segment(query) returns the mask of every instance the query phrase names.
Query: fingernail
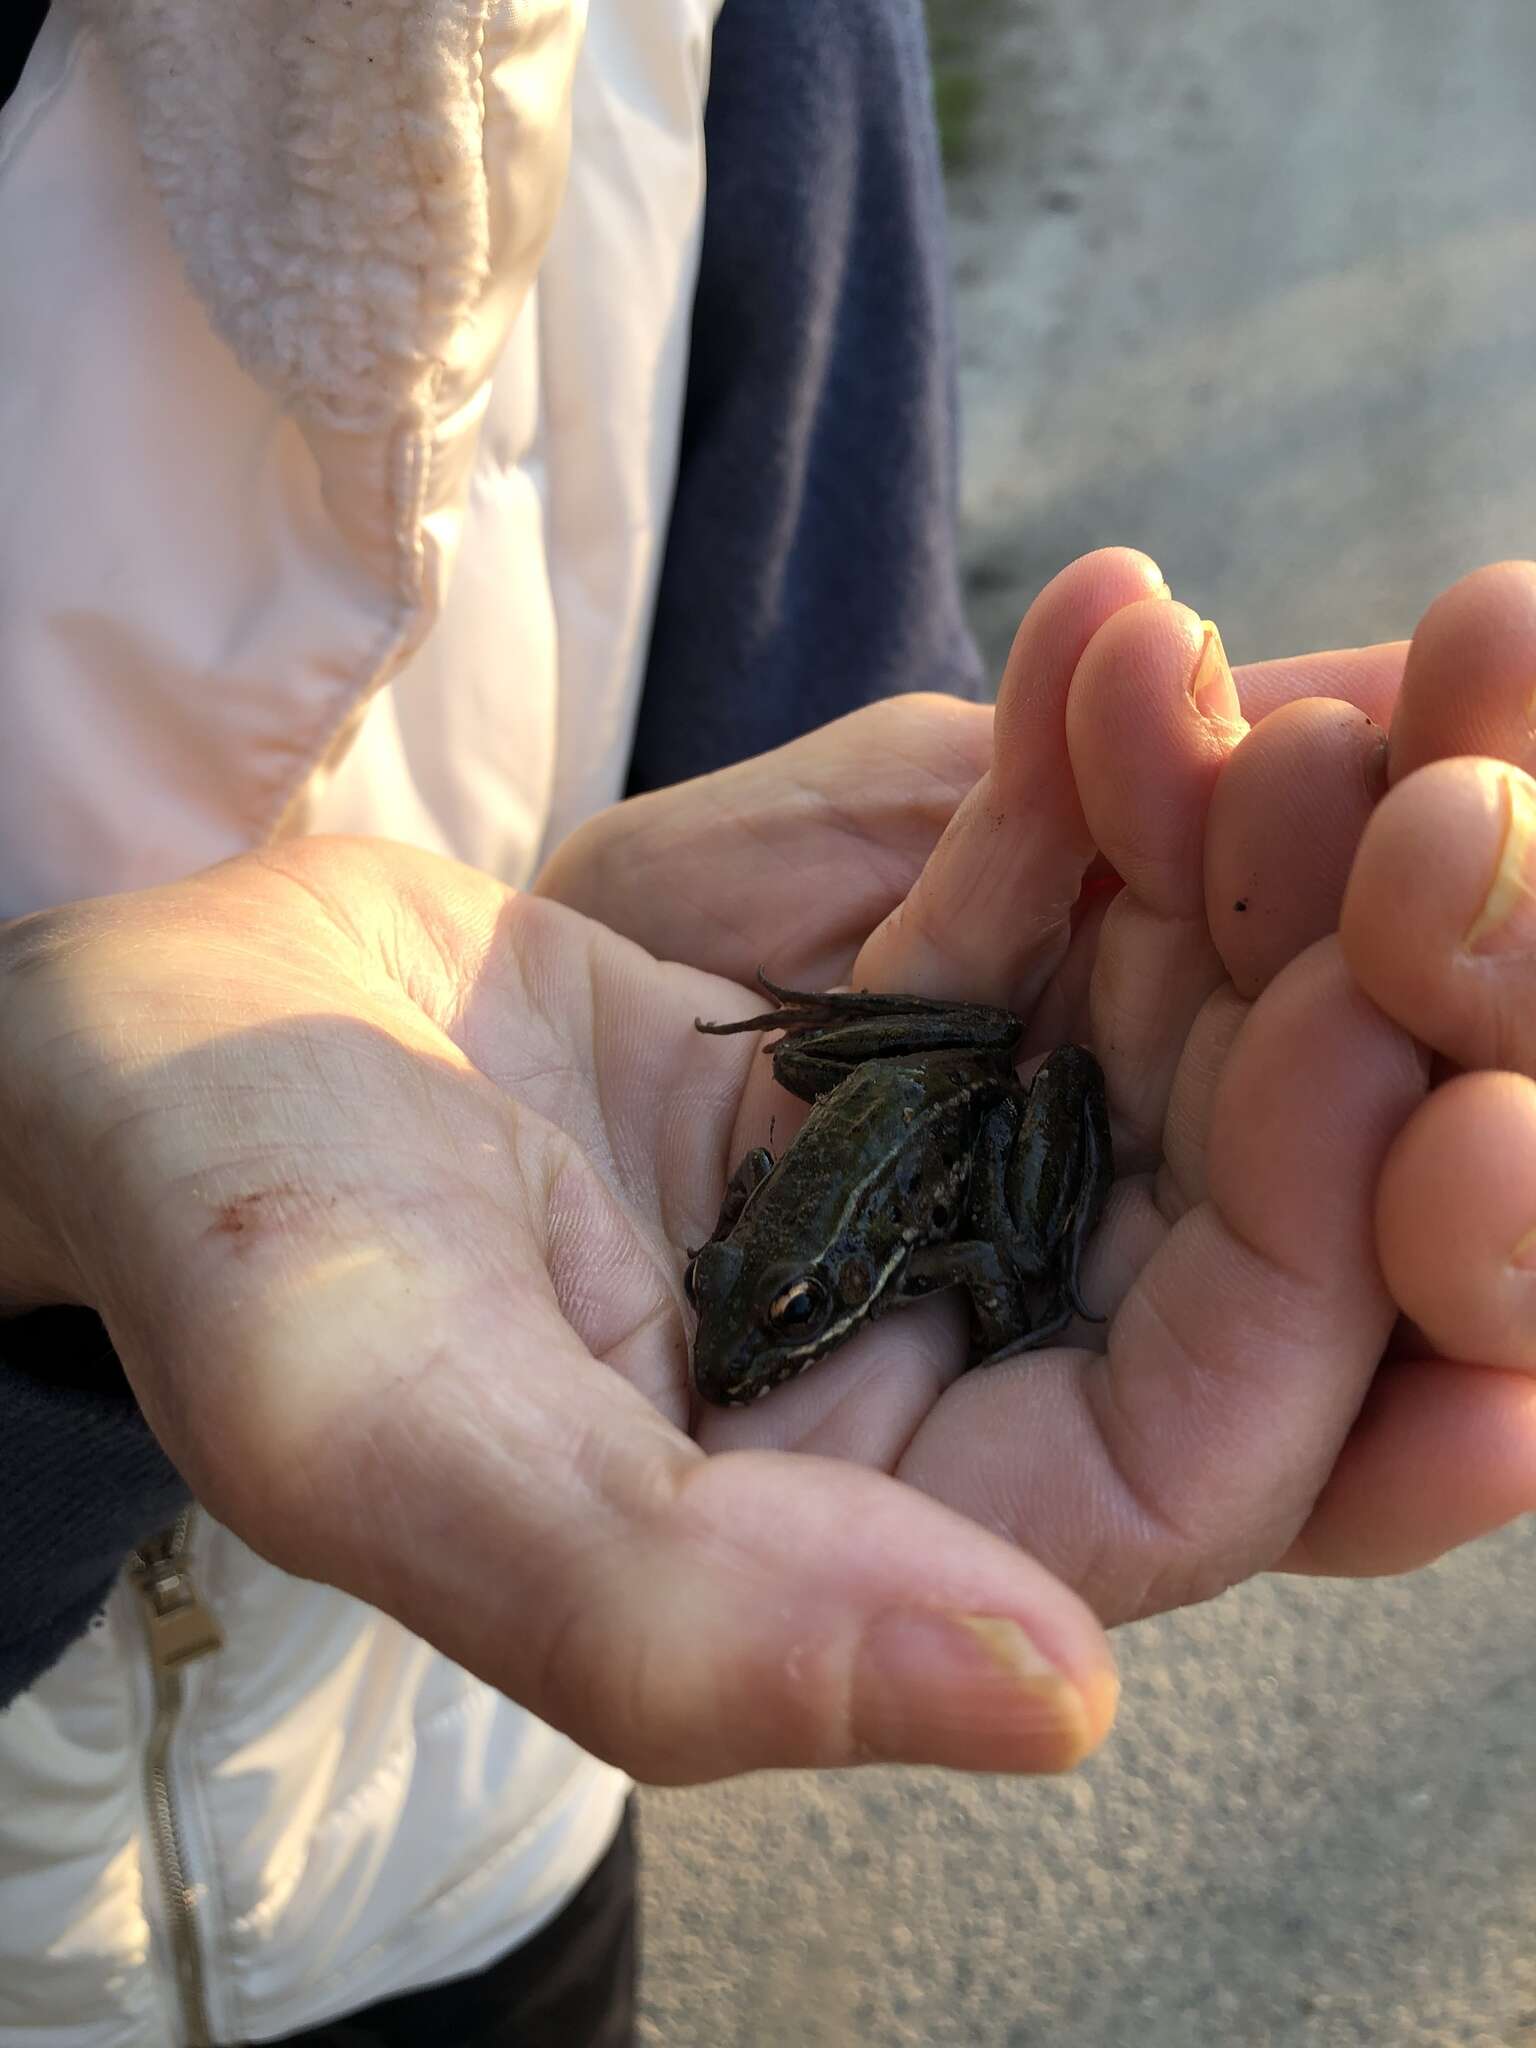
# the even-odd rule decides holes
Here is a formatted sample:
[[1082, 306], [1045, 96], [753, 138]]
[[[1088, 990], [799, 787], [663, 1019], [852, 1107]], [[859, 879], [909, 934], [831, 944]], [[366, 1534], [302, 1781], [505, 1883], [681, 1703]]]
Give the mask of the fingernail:
[[1528, 778], [1507, 770], [1502, 777], [1504, 822], [1497, 865], [1490, 888], [1462, 943], [1466, 951], [1485, 956], [1536, 952], [1536, 823], [1536, 808]]
[[1514, 1267], [1525, 1270], [1536, 1269], [1536, 1226], [1532, 1226], [1517, 1242], [1512, 1252], [1510, 1262]]
[[1091, 1704], [1077, 1683], [1040, 1651], [1021, 1626], [1010, 1618], [908, 1610], [877, 1616], [864, 1638], [858, 1723], [878, 1754], [890, 1759], [919, 1760], [972, 1769], [1067, 1770], [1087, 1756], [1107, 1725], [1099, 1698]]
[[1188, 684], [1189, 693], [1197, 709], [1206, 720], [1225, 725], [1241, 722], [1240, 706], [1229, 663], [1219, 631], [1214, 622], [1206, 620], [1202, 622], [1202, 645]]

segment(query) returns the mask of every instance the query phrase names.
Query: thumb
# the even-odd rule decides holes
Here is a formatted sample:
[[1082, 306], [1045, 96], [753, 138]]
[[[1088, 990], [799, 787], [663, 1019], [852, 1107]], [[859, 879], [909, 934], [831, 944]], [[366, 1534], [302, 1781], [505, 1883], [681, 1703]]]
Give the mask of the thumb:
[[[695, 1782], [766, 1767], [905, 1761], [984, 1771], [1053, 1771], [1073, 1766], [1105, 1737], [1117, 1693], [1109, 1647], [1097, 1620], [1075, 1595], [1012, 1546], [894, 1479], [840, 1462], [769, 1451], [707, 1457], [616, 1370], [590, 1355], [552, 1302], [524, 1289], [464, 1344], [443, 1345], [440, 1303], [413, 1329], [413, 1303], [396, 1296], [383, 1327], [353, 1327], [332, 1360], [313, 1353], [328, 1318], [306, 1318], [310, 1349], [300, 1398], [288, 1373], [279, 1414], [263, 1399], [242, 1401], [241, 1446], [230, 1443], [226, 1402], [218, 1448], [171, 1442], [194, 1489], [241, 1536], [286, 1569], [332, 1582], [374, 1604], [595, 1753], [649, 1782]], [[388, 1369], [358, 1373], [359, 1354], [375, 1349], [390, 1356]]]
[[850, 1464], [778, 1452], [742, 1452], [707, 1458], [683, 1442], [653, 1475], [653, 1504], [643, 1516], [619, 1511], [602, 1539], [570, 1557], [560, 1598], [535, 1624], [559, 1644], [533, 1683], [519, 1670], [508, 1687], [581, 1741], [650, 1781], [683, 1782], [774, 1766], [835, 1767], [878, 1760], [990, 1771], [1057, 1771], [1078, 1763], [1106, 1734], [1116, 1686], [1107, 1643], [1088, 1609], [1033, 1561], [899, 1482]]

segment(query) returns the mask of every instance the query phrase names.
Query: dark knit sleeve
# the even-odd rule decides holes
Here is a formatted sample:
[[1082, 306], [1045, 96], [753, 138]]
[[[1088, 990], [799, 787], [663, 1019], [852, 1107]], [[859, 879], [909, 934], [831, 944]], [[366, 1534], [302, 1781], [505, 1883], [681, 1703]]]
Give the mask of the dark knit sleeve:
[[175, 1518], [190, 1494], [143, 1421], [100, 1319], [84, 1309], [54, 1309], [0, 1322], [0, 1708], [26, 1688], [58, 1658], [101, 1606], [129, 1551]]
[[964, 619], [957, 558], [954, 369], [942, 188], [921, 0], [727, 0], [715, 32], [706, 122], [707, 190], [679, 468], [631, 773], [636, 793], [765, 750], [868, 701], [917, 688], [980, 696], [981, 668]]

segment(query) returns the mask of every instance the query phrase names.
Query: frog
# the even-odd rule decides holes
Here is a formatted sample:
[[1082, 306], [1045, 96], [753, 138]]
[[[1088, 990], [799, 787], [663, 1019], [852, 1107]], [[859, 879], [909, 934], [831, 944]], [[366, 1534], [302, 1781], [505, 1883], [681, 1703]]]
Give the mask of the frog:
[[767, 1145], [751, 1149], [731, 1173], [715, 1227], [704, 1244], [687, 1252], [683, 1291], [697, 1317], [691, 1377], [701, 1399], [720, 1406], [745, 1406], [802, 1373], [884, 1314], [933, 1292], [958, 1287], [968, 1294], [971, 1331], [966, 1368], [990, 1365], [1052, 1342], [1077, 1315], [1096, 1322], [1081, 1298], [1083, 1252], [1101, 1217], [1115, 1168], [1103, 1070], [1088, 1048], [1070, 1043], [1050, 1052], [1026, 1084], [1015, 1069], [1025, 1023], [1007, 1008], [893, 993], [805, 991], [779, 985], [759, 970], [758, 981], [777, 1006], [768, 1014], [695, 1026], [708, 1035], [779, 1032], [766, 1051], [779, 1084], [812, 1107], [801, 1129], [777, 1157]]

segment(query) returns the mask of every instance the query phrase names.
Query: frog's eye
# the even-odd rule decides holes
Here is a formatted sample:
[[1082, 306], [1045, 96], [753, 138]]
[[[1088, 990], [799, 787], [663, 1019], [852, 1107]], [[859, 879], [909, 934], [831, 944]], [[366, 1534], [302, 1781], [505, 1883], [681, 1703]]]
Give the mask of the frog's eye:
[[696, 1284], [697, 1280], [698, 1252], [694, 1252], [689, 1255], [684, 1271], [682, 1283], [685, 1297], [690, 1305], [696, 1309], [698, 1305]]
[[768, 1311], [769, 1320], [776, 1330], [799, 1333], [807, 1332], [823, 1319], [829, 1306], [828, 1292], [821, 1281], [812, 1276], [795, 1280], [781, 1290], [771, 1302]]

